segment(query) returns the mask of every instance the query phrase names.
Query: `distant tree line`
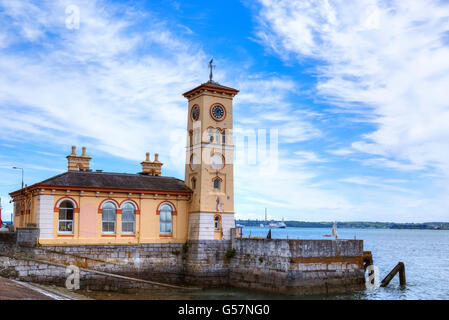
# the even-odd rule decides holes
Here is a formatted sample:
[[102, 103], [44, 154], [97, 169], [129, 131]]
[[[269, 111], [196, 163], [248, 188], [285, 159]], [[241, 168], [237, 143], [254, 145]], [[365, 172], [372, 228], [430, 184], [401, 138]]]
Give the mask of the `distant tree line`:
[[[415, 223], [404, 223], [382, 222], [337, 222], [338, 228], [360, 228], [383, 229], [419, 229], [442, 230], [449, 230], [449, 222], [437, 222]], [[284, 221], [287, 227], [310, 228], [332, 228], [334, 222], [316, 222], [294, 221]], [[265, 224], [265, 220], [236, 220], [236, 224], [239, 224], [245, 226], [260, 226], [260, 224]]]

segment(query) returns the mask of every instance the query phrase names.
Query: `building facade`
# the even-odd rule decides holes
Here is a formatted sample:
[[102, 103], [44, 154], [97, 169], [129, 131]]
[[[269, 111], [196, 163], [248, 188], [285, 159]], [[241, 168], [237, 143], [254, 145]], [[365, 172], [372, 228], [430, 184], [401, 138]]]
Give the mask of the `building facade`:
[[81, 155], [77, 155], [75, 146], [67, 157], [68, 171], [9, 194], [14, 202], [14, 227], [36, 226], [40, 229], [39, 244], [44, 245], [88, 245], [158, 243], [182, 243], [188, 240], [213, 240], [230, 239], [231, 228], [235, 227], [234, 218], [233, 167], [234, 149], [232, 133], [233, 123], [232, 101], [238, 90], [220, 85], [212, 80], [185, 93], [188, 103], [187, 135], [185, 181], [162, 175], [162, 165], [156, 153], [152, 162], [148, 152], [142, 164], [142, 171], [136, 174], [114, 173], [90, 170], [90, 158], [83, 147]]

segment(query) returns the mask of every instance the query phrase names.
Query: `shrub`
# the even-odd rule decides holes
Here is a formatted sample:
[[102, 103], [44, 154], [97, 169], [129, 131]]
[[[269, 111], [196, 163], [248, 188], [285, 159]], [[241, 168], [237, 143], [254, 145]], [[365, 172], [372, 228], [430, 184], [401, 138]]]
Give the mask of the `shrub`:
[[236, 253], [236, 249], [234, 248], [227, 250], [226, 255], [225, 253], [225, 257], [228, 259], [232, 259], [231, 258], [235, 257]]

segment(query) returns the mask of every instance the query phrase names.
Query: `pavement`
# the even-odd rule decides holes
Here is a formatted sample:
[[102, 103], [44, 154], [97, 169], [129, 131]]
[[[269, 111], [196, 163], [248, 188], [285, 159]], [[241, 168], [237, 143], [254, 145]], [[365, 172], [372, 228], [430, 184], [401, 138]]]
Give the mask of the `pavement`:
[[90, 300], [89, 298], [69, 291], [69, 290], [52, 286], [47, 286], [23, 282], [6, 278], [0, 277], [0, 300]]

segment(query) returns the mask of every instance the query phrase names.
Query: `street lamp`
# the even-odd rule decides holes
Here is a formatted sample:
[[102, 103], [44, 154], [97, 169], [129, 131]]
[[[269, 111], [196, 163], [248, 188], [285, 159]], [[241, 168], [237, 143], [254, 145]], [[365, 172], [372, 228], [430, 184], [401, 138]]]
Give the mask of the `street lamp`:
[[12, 167], [12, 169], [17, 169], [22, 171], [22, 190], [24, 186], [24, 172], [23, 168], [16, 167]]

